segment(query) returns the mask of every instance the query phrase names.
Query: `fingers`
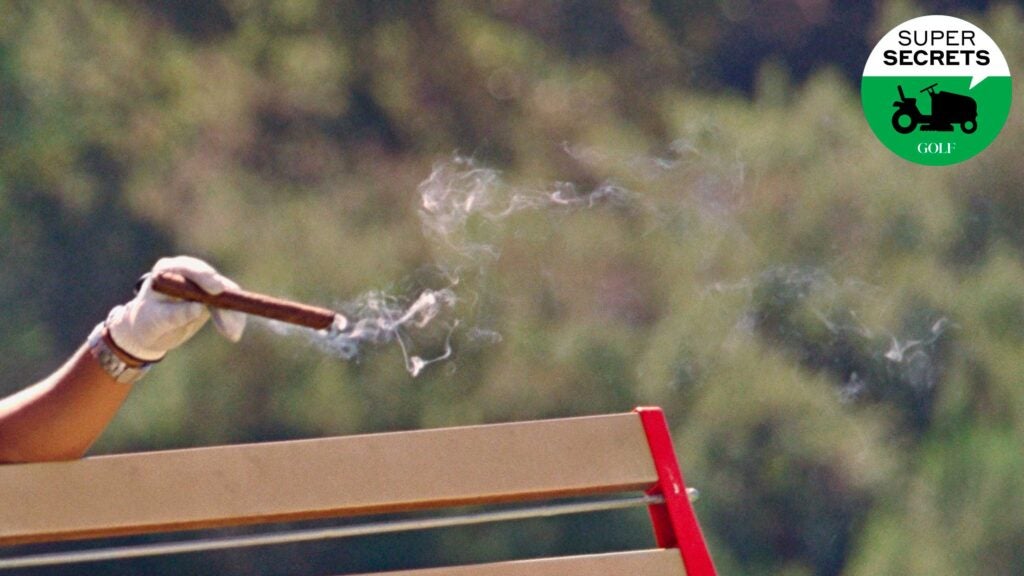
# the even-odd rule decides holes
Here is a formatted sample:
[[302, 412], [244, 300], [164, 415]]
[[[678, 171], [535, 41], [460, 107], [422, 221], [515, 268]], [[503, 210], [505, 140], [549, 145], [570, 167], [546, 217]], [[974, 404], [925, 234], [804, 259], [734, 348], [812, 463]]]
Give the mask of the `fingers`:
[[176, 348], [189, 339], [198, 332], [210, 317], [210, 313], [204, 305], [198, 303], [174, 301], [150, 302], [150, 307], [147, 311], [146, 321], [148, 326], [142, 325], [138, 327], [148, 333], [150, 343], [155, 349], [167, 351]]
[[192, 302], [154, 302], [152, 308], [153, 324], [175, 328], [188, 328], [197, 324], [197, 330], [209, 317], [209, 312], [203, 304]]
[[227, 289], [239, 289], [238, 284], [218, 273], [215, 268], [203, 260], [189, 256], [179, 256], [175, 257], [162, 258], [153, 266], [153, 273], [168, 272], [179, 274], [192, 281], [209, 294], [218, 294]]
[[[218, 294], [226, 290], [235, 290], [240, 288], [238, 284], [218, 273], [215, 268], [203, 260], [189, 256], [179, 256], [160, 259], [154, 266], [153, 273], [168, 272], [179, 274], [192, 281], [209, 294]], [[244, 330], [246, 322], [246, 318], [244, 314], [214, 308], [210, 310], [216, 328], [224, 337], [233, 342], [239, 341]]]

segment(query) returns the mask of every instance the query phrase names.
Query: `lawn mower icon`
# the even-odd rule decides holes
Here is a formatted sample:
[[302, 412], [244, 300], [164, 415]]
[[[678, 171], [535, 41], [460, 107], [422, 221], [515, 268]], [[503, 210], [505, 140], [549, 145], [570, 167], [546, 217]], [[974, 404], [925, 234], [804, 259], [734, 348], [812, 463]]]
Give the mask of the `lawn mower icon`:
[[922, 114], [916, 104], [917, 98], [906, 98], [902, 86], [898, 85], [900, 99], [892, 104], [897, 108], [892, 117], [892, 126], [899, 134], [909, 134], [919, 127], [923, 131], [953, 131], [953, 124], [959, 124], [964, 134], [972, 134], [977, 128], [977, 103], [972, 97], [943, 91], [935, 92], [936, 83], [920, 90], [920, 93], [928, 92], [931, 99], [931, 115]]

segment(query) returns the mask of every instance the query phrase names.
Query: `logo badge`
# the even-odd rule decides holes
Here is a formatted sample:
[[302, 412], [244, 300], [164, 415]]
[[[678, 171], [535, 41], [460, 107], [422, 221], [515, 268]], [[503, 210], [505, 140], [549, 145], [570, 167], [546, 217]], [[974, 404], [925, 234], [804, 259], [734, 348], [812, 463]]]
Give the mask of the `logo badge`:
[[868, 59], [863, 73], [861, 91], [863, 109], [869, 125], [880, 141], [894, 153], [911, 162], [934, 166], [949, 165], [964, 161], [978, 154], [994, 141], [1008, 118], [1012, 96], [1012, 83], [1006, 60], [995, 42], [980, 28], [962, 19], [940, 15], [931, 15], [908, 20], [889, 31], [877, 44]]

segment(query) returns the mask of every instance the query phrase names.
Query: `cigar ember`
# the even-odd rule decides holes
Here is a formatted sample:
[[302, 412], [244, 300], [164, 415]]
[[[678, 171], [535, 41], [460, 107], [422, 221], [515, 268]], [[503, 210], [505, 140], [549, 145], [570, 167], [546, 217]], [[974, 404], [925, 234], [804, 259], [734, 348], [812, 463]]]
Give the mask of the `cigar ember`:
[[345, 331], [349, 326], [349, 322], [347, 318], [341, 314], [336, 314], [331, 328], [331, 331], [335, 333], [340, 333]]

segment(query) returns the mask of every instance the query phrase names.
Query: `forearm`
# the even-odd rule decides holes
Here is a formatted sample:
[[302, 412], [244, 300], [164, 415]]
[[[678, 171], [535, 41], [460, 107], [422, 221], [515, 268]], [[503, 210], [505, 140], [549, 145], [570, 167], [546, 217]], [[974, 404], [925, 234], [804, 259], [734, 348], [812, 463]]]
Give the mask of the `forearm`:
[[0, 463], [74, 459], [82, 456], [101, 434], [129, 393], [131, 386], [116, 381], [105, 371], [84, 344], [60, 369], [42, 381], [0, 401]]
[[[242, 313], [207, 308], [203, 304], [175, 299], [153, 291], [151, 279], [146, 279], [132, 300], [113, 309], [104, 322], [98, 325], [87, 341], [60, 369], [44, 380], [0, 401], [0, 463], [74, 459], [82, 456], [102, 433], [127, 397], [133, 382], [142, 377], [151, 365], [193, 336], [212, 315], [218, 330], [231, 341], [238, 341], [246, 323]], [[209, 294], [218, 294], [227, 289], [239, 289], [237, 284], [221, 275], [206, 262], [189, 256], [160, 259], [153, 268], [152, 273], [166, 272], [181, 275]]]

